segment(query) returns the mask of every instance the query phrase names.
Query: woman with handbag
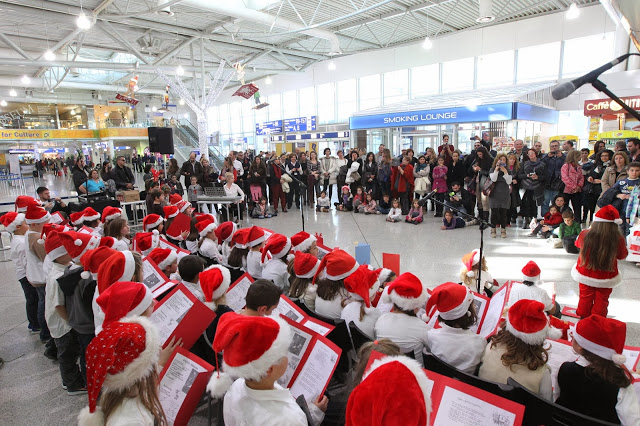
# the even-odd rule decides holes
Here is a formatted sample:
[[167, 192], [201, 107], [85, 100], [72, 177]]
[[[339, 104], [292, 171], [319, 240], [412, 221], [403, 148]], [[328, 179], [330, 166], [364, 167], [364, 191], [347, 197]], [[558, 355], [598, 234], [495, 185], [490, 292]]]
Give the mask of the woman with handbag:
[[523, 218], [523, 224], [522, 229], [528, 229], [531, 219], [538, 216], [538, 206], [542, 205], [544, 201], [544, 192], [545, 164], [540, 160], [538, 152], [534, 149], [530, 149], [527, 153], [528, 159], [521, 168], [518, 176], [521, 186], [525, 191], [522, 199], [521, 208], [521, 214]]
[[480, 146], [476, 151], [476, 158], [474, 163], [472, 164], [471, 168], [474, 173], [473, 181], [475, 182], [478, 211], [478, 216], [487, 222], [489, 219], [489, 213], [490, 209], [488, 196], [483, 191], [486, 182], [489, 178], [489, 174], [493, 160], [486, 148]]
[[[507, 238], [506, 228], [509, 223], [509, 210], [511, 203], [511, 196], [510, 187], [513, 177], [508, 168], [508, 159], [506, 154], [498, 154], [495, 159], [489, 174], [490, 185], [484, 190], [489, 193], [489, 206], [491, 210], [491, 221], [492, 225], [501, 227], [501, 238]], [[491, 237], [496, 238], [497, 234], [496, 227], [491, 228]]]
[[415, 187], [414, 191], [417, 196], [414, 198], [419, 198], [430, 191], [431, 185], [431, 181], [429, 176], [431, 169], [430, 164], [428, 164], [424, 155], [423, 155], [418, 158], [418, 162], [414, 169], [414, 177]]
[[520, 183], [518, 178], [518, 174], [521, 167], [518, 157], [514, 152], [507, 155], [507, 169], [512, 177], [512, 182], [510, 186], [511, 196], [511, 204], [509, 210], [509, 214], [510, 222], [516, 224], [518, 213], [518, 208], [521, 204], [520, 187]]
[[352, 150], [349, 155], [349, 158], [347, 162], [347, 166], [348, 170], [346, 178], [345, 183], [349, 185], [352, 194], [354, 197], [357, 192], [357, 188], [362, 185], [362, 177], [364, 172], [362, 160], [359, 158], [359, 154], [357, 150]]
[[307, 200], [307, 204], [313, 206], [315, 202], [316, 198], [320, 196], [321, 165], [317, 158], [317, 154], [315, 151], [311, 151], [309, 155], [310, 158], [307, 162], [307, 193], [308, 191]]
[[377, 164], [375, 160], [375, 156], [373, 152], [369, 152], [366, 156], [363, 167], [364, 168], [364, 172], [362, 181], [365, 187], [365, 191], [368, 193], [371, 193], [374, 198], [377, 191]]
[[337, 174], [336, 163], [335, 158], [331, 156], [331, 148], [325, 148], [324, 152], [324, 156], [319, 160], [320, 166], [320, 178], [322, 181], [322, 190], [328, 195], [330, 200], [332, 199], [333, 191], [333, 185], [337, 183], [336, 178]]

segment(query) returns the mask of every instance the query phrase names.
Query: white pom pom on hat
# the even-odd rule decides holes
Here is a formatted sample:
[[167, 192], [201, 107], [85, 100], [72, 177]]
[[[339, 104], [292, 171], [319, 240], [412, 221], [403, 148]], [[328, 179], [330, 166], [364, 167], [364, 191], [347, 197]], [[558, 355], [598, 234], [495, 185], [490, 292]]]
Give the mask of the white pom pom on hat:
[[82, 240], [78, 239], [77, 238], [74, 242], [75, 245], [77, 246], [81, 246], [83, 244]]
[[91, 277], [91, 273], [88, 271], [84, 271], [80, 274], [82, 279], [89, 279]]

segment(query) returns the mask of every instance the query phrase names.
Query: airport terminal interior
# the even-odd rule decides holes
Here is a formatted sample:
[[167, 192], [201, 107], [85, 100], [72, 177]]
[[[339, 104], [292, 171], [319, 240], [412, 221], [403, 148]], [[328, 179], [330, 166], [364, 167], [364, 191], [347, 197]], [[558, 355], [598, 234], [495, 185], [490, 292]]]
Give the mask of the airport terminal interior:
[[[445, 282], [465, 284], [470, 252], [481, 247], [493, 285], [482, 286], [476, 300], [490, 319], [491, 301], [527, 278], [525, 265], [532, 260], [539, 268], [534, 287], [554, 302], [550, 325], [572, 327], [560, 340], [565, 352], [548, 349], [554, 397], [527, 396], [483, 378], [481, 363], [475, 376], [455, 370], [429, 369], [429, 345], [424, 344], [424, 366], [432, 383], [434, 371], [447, 377], [431, 391], [431, 424], [549, 424], [640, 424], [640, 211], [640, 180], [640, 98], [640, 3], [636, 0], [161, 0], [0, 0], [0, 223], [0, 416], [0, 425], [66, 425], [78, 423], [78, 414], [97, 398], [101, 385], [83, 378], [78, 390], [62, 384], [60, 359], [46, 351], [63, 352], [61, 338], [48, 339], [27, 318], [11, 220], [24, 196], [33, 197], [22, 210], [28, 224], [41, 204], [70, 236], [75, 212], [118, 207], [128, 229], [126, 250], [143, 251], [139, 245], [152, 209], [167, 226], [188, 212], [186, 230], [160, 236], [178, 257], [191, 254], [228, 267], [227, 258], [212, 261], [192, 244], [229, 219], [241, 230], [256, 227], [291, 238], [302, 230], [315, 237], [323, 255], [338, 248], [372, 269], [389, 268], [403, 281], [410, 272], [421, 282], [425, 299], [419, 307], [401, 310], [395, 299], [384, 315], [410, 311], [421, 326], [435, 327], [424, 311], [429, 293]], [[615, 385], [618, 401], [608, 417], [579, 403], [569, 411], [558, 396], [558, 367], [577, 358], [571, 347], [577, 321], [608, 318], [623, 329], [628, 386]], [[195, 370], [174, 401], [166, 395], [172, 385], [162, 373], [152, 385], [162, 414], [148, 408], [139, 424], [285, 424], [276, 417], [245, 419], [230, 414], [231, 397], [223, 407], [209, 397], [205, 385], [217, 363], [193, 356], [211, 369]], [[336, 329], [317, 338], [340, 349], [336, 369], [319, 388], [331, 401], [318, 421], [315, 406], [303, 413], [313, 426], [344, 424], [347, 401], [360, 395], [351, 373], [362, 360], [348, 323], [311, 310], [307, 314]], [[580, 264], [587, 243], [585, 230], [601, 229], [603, 221], [611, 230], [592, 250], [606, 251], [611, 239], [624, 239], [627, 254], [615, 256], [606, 279], [587, 277]], [[484, 402], [475, 422], [447, 417], [453, 402], [436, 393], [450, 386]], [[497, 308], [496, 325], [515, 328], [514, 304], [503, 301]], [[596, 303], [583, 315], [577, 307], [596, 288]], [[506, 412], [503, 422], [481, 417], [492, 408]], [[290, 380], [291, 395], [317, 403]], [[167, 294], [144, 282], [158, 304]], [[363, 300], [341, 284], [349, 303]], [[204, 324], [197, 341], [211, 346]], [[262, 268], [278, 258], [273, 245]], [[214, 225], [199, 235], [198, 219]], [[610, 346], [604, 349], [611, 367], [624, 371], [613, 362]], [[367, 341], [383, 338], [377, 327]], [[383, 300], [392, 283], [380, 285]], [[319, 265], [330, 276], [329, 260]], [[133, 424], [133, 417], [124, 417], [119, 424]], [[344, 325], [346, 340], [335, 337]], [[104, 386], [98, 406], [110, 389]], [[288, 295], [289, 282], [279, 290]], [[88, 371], [97, 367], [87, 359]]]

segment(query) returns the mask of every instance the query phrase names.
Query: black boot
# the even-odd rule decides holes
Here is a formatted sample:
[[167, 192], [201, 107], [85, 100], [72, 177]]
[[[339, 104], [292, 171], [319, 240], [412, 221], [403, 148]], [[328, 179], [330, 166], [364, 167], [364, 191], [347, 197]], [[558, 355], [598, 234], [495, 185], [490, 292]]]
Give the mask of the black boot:
[[524, 217], [522, 228], [523, 229], [529, 229], [529, 226], [531, 221], [531, 217]]

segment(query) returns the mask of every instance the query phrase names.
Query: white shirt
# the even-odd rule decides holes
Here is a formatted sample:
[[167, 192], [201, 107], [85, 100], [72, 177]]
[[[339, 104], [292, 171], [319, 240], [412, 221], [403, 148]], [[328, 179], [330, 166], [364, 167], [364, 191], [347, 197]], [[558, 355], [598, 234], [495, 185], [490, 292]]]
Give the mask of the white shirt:
[[69, 325], [66, 320], [59, 316], [55, 309], [58, 306], [65, 306], [65, 299], [64, 294], [56, 280], [63, 275], [66, 267], [67, 266], [54, 262], [47, 278], [46, 287], [45, 310], [45, 317], [50, 333], [53, 338], [61, 338], [72, 329]]
[[355, 301], [355, 302], [347, 304], [342, 310], [340, 317], [348, 323], [353, 322], [357, 327], [361, 331], [366, 335], [373, 340], [375, 339], [375, 324], [382, 314], [376, 307], [366, 308], [365, 306], [365, 314], [361, 322], [360, 317], [360, 308], [363, 302]]
[[450, 327], [440, 322], [441, 328], [428, 330], [427, 335], [429, 344], [430, 352], [438, 358], [469, 374], [473, 374], [478, 364], [481, 362], [484, 349], [487, 342], [483, 337], [470, 330]]
[[124, 252], [122, 251], [127, 251], [130, 249], [129, 246], [129, 240], [125, 238], [121, 238], [123, 239], [116, 239], [114, 244], [112, 248], [117, 251]]
[[289, 274], [287, 270], [287, 264], [279, 258], [275, 258], [266, 262], [262, 270], [262, 278], [273, 281], [275, 285], [279, 287], [283, 292], [289, 288]]
[[27, 263], [26, 252], [26, 235], [13, 235], [11, 242], [11, 252], [10, 256], [14, 264], [16, 276], [18, 280], [26, 277], [26, 267]]
[[211, 259], [215, 260], [219, 263], [223, 264], [223, 258], [220, 254], [218, 247], [217, 242], [208, 238], [205, 238], [202, 243], [199, 249], [200, 253], [204, 256]]
[[247, 254], [247, 272], [252, 278], [257, 279], [262, 278], [262, 270], [261, 259], [262, 253], [259, 251], [254, 251], [250, 250]]
[[[304, 426], [308, 424], [306, 416], [293, 397], [288, 389], [284, 389], [276, 382], [273, 390], [253, 390], [246, 386], [244, 379], [237, 379], [232, 385], [224, 398], [224, 405], [223, 412], [225, 426], [270, 426], [274, 425], [283, 426]], [[325, 414], [313, 404], [308, 404], [314, 426], [321, 424]]]
[[192, 254], [197, 254], [198, 250], [199, 250], [198, 246], [199, 242], [198, 240], [193, 241], [187, 240], [185, 240], [185, 245], [187, 250]]
[[135, 426], [154, 426], [154, 419], [151, 413], [140, 403], [138, 397], [134, 398], [125, 398], [122, 402], [111, 414], [107, 420], [104, 426], [126, 426], [130, 425]]
[[244, 199], [245, 194], [242, 190], [237, 184], [234, 183], [229, 186], [226, 183], [223, 187], [225, 191], [226, 196], [231, 197], [241, 196]]
[[343, 310], [346, 306], [347, 303], [351, 302], [350, 295], [347, 291], [341, 289], [339, 294], [330, 300], [325, 300], [318, 296], [316, 298], [315, 307], [315, 311], [319, 314], [326, 317], [333, 319], [340, 319]]
[[243, 176], [244, 172], [244, 169], [242, 163], [237, 159], [235, 159], [233, 163], [233, 166], [236, 171], [237, 171], [237, 175], [238, 177]]
[[545, 307], [545, 311], [551, 311], [555, 306], [551, 298], [545, 290], [535, 285], [530, 286], [520, 283], [515, 283], [511, 289], [507, 306], [511, 306], [516, 302], [524, 299], [531, 300], [535, 300], [543, 303]]
[[102, 327], [105, 317], [105, 315], [101, 308], [97, 302], [97, 298], [99, 297], [99, 293], [97, 285], [96, 286], [92, 302], [92, 309], [94, 316], [94, 321], [95, 335], [98, 335], [102, 331]]
[[400, 208], [391, 208], [388, 214], [388, 218], [395, 218], [400, 217], [402, 216], [402, 212]]
[[189, 282], [183, 280], [182, 283], [197, 299], [204, 303], [205, 299], [200, 287], [201, 286], [197, 283], [193, 283]]
[[33, 251], [29, 249], [28, 242], [28, 236], [31, 234], [36, 234], [40, 238], [40, 233], [29, 230], [25, 235], [25, 250], [27, 262], [26, 276], [31, 284], [45, 284], [47, 281], [47, 277], [44, 272], [43, 267], [43, 263]]
[[230, 247], [228, 242], [223, 242], [221, 246], [222, 263], [223, 265], [228, 266], [228, 259], [232, 248]]
[[426, 323], [418, 318], [401, 313], [395, 313], [391, 312], [382, 315], [375, 324], [375, 333], [376, 339], [387, 338], [399, 346], [400, 350], [405, 354], [413, 350], [416, 361], [422, 366], [423, 362], [422, 351], [428, 347], [428, 340], [427, 333], [429, 329]]

